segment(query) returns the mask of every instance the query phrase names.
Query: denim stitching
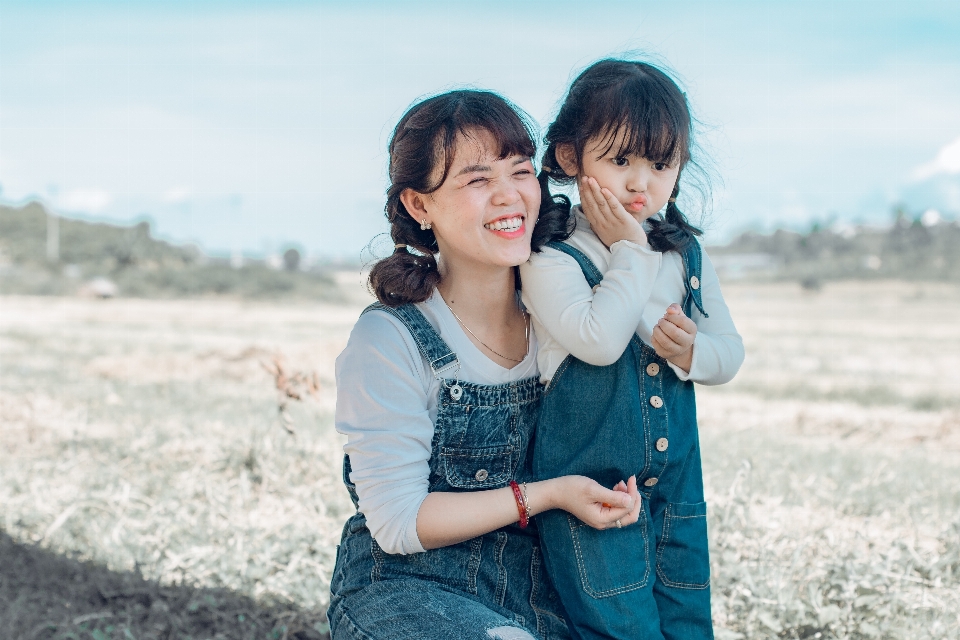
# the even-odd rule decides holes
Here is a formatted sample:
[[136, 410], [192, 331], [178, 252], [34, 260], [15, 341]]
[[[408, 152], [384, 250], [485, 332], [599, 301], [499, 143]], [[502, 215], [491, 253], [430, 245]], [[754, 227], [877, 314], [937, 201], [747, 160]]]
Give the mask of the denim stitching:
[[710, 584], [710, 577], [703, 583], [692, 583], [676, 582], [671, 580], [664, 575], [661, 566], [663, 552], [670, 538], [670, 532], [673, 519], [680, 519], [705, 518], [707, 516], [673, 516], [671, 512], [671, 505], [668, 504], [664, 516], [664, 525], [663, 532], [657, 553], [657, 563], [656, 572], [662, 583], [668, 587], [695, 590], [701, 590], [709, 588]]
[[[648, 541], [646, 531], [646, 521], [645, 514], [641, 511], [643, 516], [642, 537], [644, 544], [645, 570], [643, 578], [638, 582], [613, 589], [598, 591], [589, 586], [582, 550], [577, 529], [582, 526], [590, 526], [585, 524], [578, 524], [579, 520], [568, 514], [568, 520], [575, 549], [582, 588], [590, 596], [597, 599], [621, 594], [640, 589], [646, 586], [650, 571], [650, 564], [648, 560]], [[640, 527], [640, 520], [635, 524]]]
[[508, 541], [507, 534], [499, 530], [497, 537], [496, 549], [494, 555], [497, 568], [497, 585], [494, 598], [499, 606], [504, 606], [504, 602], [507, 588], [507, 576], [506, 567], [503, 563], [503, 557], [505, 548]]

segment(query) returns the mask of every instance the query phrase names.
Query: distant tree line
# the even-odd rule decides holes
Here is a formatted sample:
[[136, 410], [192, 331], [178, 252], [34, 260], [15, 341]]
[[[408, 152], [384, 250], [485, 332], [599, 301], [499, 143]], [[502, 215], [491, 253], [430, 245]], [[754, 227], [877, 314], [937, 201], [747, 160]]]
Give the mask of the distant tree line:
[[299, 269], [301, 262], [299, 252], [289, 249], [283, 257], [283, 270], [272, 269], [262, 261], [246, 260], [241, 268], [233, 268], [228, 259], [208, 257], [196, 247], [175, 245], [152, 237], [150, 225], [146, 222], [125, 226], [62, 218], [57, 221], [58, 247], [55, 261], [49, 254], [48, 231], [48, 212], [41, 204], [34, 202], [21, 207], [0, 206], [0, 293], [43, 295], [70, 295], [82, 290], [86, 282], [93, 278], [109, 279], [119, 289], [120, 295], [138, 297], [173, 297], [215, 295], [229, 295], [254, 298], [291, 297], [314, 299], [335, 299], [339, 295], [329, 275], [318, 271], [307, 272]]
[[710, 255], [721, 265], [735, 269], [739, 261], [746, 261], [747, 256], [767, 256], [769, 260], [749, 263], [756, 266], [739, 275], [801, 280], [814, 287], [818, 281], [845, 279], [909, 279], [960, 281], [960, 223], [939, 220], [926, 224], [919, 216], [911, 218], [902, 210], [896, 210], [893, 224], [887, 228], [863, 226], [823, 226], [815, 224], [805, 233], [777, 229], [773, 234], [744, 233], [725, 246], [708, 248]]

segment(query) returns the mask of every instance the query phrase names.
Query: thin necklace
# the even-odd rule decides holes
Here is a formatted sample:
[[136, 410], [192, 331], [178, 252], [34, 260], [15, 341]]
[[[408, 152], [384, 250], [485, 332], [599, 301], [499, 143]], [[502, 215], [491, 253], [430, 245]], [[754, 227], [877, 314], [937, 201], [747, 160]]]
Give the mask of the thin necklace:
[[509, 361], [519, 363], [526, 359], [529, 353], [529, 314], [521, 309], [524, 316], [525, 326], [525, 339], [526, 349], [523, 357], [519, 360], [501, 354], [482, 341], [459, 317], [444, 299], [445, 304], [462, 327], [482, 345], [491, 352], [500, 357]]

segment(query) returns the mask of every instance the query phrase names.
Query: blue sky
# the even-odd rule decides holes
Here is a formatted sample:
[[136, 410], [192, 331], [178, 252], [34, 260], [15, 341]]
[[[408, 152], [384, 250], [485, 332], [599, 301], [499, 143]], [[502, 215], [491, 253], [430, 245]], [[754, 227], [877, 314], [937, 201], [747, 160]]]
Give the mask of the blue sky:
[[624, 51], [641, 51], [675, 70], [705, 128], [700, 140], [712, 164], [716, 204], [704, 222], [716, 242], [744, 229], [802, 228], [817, 220], [884, 222], [897, 202], [918, 213], [932, 206], [954, 217], [960, 212], [960, 14], [956, 1], [653, 2], [638, 1], [550, 2], [391, 2], [33, 1], [0, 1], [0, 200], [17, 203], [37, 196], [65, 214], [119, 220], [150, 218], [161, 236], [218, 251], [272, 252], [292, 243], [320, 256], [353, 258], [385, 226], [382, 215], [387, 140], [397, 119], [415, 99], [453, 87], [474, 86], [500, 91], [546, 125], [574, 74], [595, 59]]

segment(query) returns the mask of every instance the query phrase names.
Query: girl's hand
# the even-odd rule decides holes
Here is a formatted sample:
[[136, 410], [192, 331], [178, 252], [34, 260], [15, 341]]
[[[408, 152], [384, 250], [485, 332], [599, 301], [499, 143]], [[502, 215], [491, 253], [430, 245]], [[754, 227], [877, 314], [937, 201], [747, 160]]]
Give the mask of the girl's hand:
[[680, 305], [673, 303], [667, 309], [665, 314], [653, 329], [652, 338], [653, 346], [657, 354], [675, 365], [688, 372], [692, 363], [692, 348], [697, 331], [697, 325], [683, 313]]
[[607, 529], [617, 527], [616, 521], [620, 521], [621, 526], [626, 526], [637, 522], [642, 504], [635, 476], [631, 476], [625, 484], [622, 480], [612, 490], [605, 488], [593, 480], [584, 476], [563, 476], [555, 480], [557, 487], [555, 506], [569, 512], [591, 527], [598, 529]]
[[628, 240], [640, 245], [646, 245], [647, 237], [639, 221], [627, 212], [619, 201], [608, 189], [602, 188], [594, 178], [584, 176], [579, 187], [582, 208], [593, 230], [605, 246], [609, 247], [614, 243], [621, 240]]

